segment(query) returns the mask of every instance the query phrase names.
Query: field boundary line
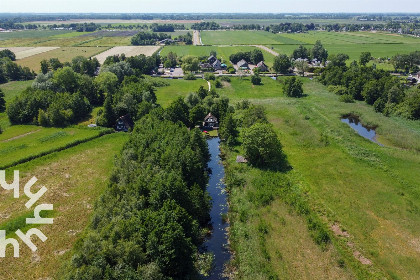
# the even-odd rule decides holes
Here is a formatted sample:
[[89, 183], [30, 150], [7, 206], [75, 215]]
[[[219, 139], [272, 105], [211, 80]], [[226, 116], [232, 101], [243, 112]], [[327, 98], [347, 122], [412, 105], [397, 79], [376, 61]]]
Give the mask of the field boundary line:
[[0, 166], [0, 170], [4, 170], [17, 165], [25, 163], [44, 156], [57, 152], [63, 151], [70, 148], [74, 147], [80, 144], [88, 142], [101, 137], [108, 134], [114, 133], [113, 129], [107, 129], [102, 131], [97, 135], [74, 141], [63, 146], [59, 147], [34, 155], [23, 158], [9, 164], [4, 165]]

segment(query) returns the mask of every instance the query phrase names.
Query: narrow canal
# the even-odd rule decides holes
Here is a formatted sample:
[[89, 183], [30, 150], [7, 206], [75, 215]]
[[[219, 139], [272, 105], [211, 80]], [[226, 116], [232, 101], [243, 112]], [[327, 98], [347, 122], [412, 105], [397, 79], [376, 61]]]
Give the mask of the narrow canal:
[[223, 164], [221, 162], [219, 144], [219, 138], [212, 138], [207, 141], [211, 158], [209, 165], [212, 171], [210, 175], [208, 188], [207, 189], [212, 199], [212, 208], [210, 214], [211, 215], [212, 231], [211, 236], [205, 241], [204, 245], [208, 252], [211, 252], [214, 256], [214, 260], [212, 269], [209, 274], [209, 276], [204, 279], [215, 280], [226, 279], [228, 278], [223, 276], [224, 266], [230, 258], [230, 253], [228, 247], [228, 240], [227, 231], [228, 223], [223, 220], [223, 216], [226, 216], [228, 211], [227, 196], [225, 189], [225, 185], [223, 181], [225, 173]]

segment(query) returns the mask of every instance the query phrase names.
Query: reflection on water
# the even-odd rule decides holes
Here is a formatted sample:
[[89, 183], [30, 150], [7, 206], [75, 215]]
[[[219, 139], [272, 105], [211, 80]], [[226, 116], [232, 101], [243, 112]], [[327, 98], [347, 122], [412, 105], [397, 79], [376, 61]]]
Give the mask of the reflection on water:
[[223, 182], [224, 174], [224, 167], [219, 156], [220, 152], [219, 147], [219, 138], [212, 138], [207, 141], [211, 158], [209, 165], [212, 171], [209, 180], [209, 184], [207, 189], [212, 199], [212, 208], [210, 213], [212, 225], [212, 235], [205, 241], [204, 246], [206, 247], [207, 251], [213, 253], [214, 257], [213, 267], [208, 277], [205, 277], [205, 279], [217, 280], [222, 279], [228, 279], [222, 276], [225, 264], [230, 258], [230, 252], [228, 249], [227, 223], [222, 221], [222, 215], [226, 215], [228, 211], [227, 198], [227, 194], [225, 190], [225, 185]]
[[363, 126], [357, 116], [353, 116], [349, 115], [351, 116], [345, 116], [347, 117], [341, 119], [342, 122], [346, 123], [355, 130], [358, 134], [367, 139], [378, 144], [378, 145], [383, 146], [382, 144], [377, 141], [376, 137], [376, 133], [375, 129]]

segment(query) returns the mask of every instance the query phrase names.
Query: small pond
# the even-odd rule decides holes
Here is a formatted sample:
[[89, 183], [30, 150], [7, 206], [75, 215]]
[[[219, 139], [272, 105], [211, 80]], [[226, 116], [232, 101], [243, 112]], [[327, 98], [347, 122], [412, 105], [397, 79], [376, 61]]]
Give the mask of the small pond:
[[358, 133], [358, 134], [367, 139], [378, 144], [378, 145], [383, 146], [380, 142], [377, 141], [376, 136], [376, 132], [374, 128], [372, 127], [363, 126], [358, 117], [353, 115], [346, 115], [348, 116], [343, 116], [341, 119], [342, 122], [346, 123]]
[[225, 185], [223, 181], [225, 175], [223, 163], [221, 163], [219, 145], [219, 138], [212, 138], [207, 141], [211, 158], [209, 165], [212, 171], [210, 175], [209, 182], [207, 190], [212, 199], [212, 208], [210, 213], [212, 226], [211, 236], [204, 242], [204, 246], [207, 252], [211, 252], [214, 256], [214, 260], [212, 269], [209, 274], [209, 276], [204, 279], [218, 280], [223, 279], [229, 279], [223, 276], [223, 273], [225, 265], [231, 256], [228, 246], [228, 240], [227, 231], [228, 223], [223, 221], [222, 216], [227, 215], [228, 209], [227, 198], [227, 194], [225, 190]]

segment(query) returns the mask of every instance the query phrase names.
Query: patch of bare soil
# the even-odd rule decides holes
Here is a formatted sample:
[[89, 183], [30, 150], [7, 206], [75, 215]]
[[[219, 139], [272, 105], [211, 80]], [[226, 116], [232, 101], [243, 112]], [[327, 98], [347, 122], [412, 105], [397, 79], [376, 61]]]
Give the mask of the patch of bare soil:
[[[354, 243], [350, 242], [347, 242], [347, 246], [353, 251], [353, 256], [361, 263], [365, 265], [372, 265], [372, 261], [362, 255], [362, 253], [356, 249]], [[339, 224], [335, 222], [330, 228], [334, 233], [336, 236], [345, 238], [349, 238], [351, 237], [349, 233], [341, 228]]]

